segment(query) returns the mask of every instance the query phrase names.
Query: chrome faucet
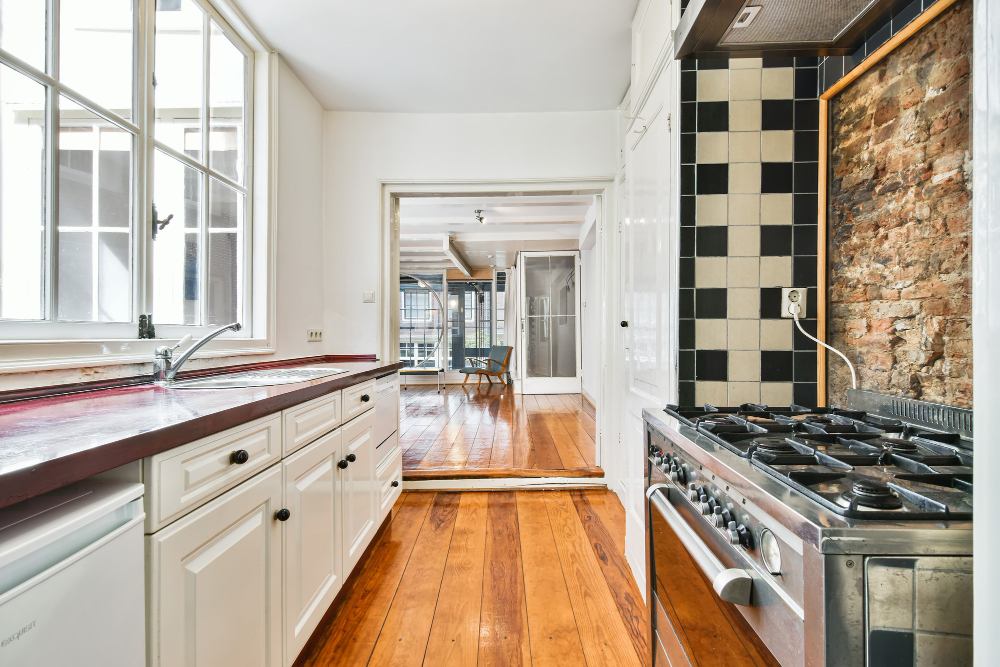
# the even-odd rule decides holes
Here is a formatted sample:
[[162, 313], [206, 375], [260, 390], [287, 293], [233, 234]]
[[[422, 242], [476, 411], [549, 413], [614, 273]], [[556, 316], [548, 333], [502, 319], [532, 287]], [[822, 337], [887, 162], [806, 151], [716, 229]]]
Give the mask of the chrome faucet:
[[213, 339], [229, 330], [236, 332], [242, 329], [241, 323], [235, 322], [219, 328], [200, 339], [183, 353], [174, 364], [173, 359], [173, 352], [191, 340], [191, 335], [186, 335], [173, 346], [161, 346], [156, 348], [153, 365], [153, 381], [158, 384], [168, 384], [174, 381], [176, 374], [187, 360], [198, 350]]

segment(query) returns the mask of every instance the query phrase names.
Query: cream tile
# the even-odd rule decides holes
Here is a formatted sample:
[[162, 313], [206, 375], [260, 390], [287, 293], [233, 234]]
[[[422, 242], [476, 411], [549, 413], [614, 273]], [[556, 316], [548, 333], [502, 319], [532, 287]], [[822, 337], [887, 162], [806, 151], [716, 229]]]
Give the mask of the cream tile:
[[762, 66], [762, 58], [731, 58], [729, 62], [730, 70], [745, 69], [760, 69]]
[[956, 570], [933, 570], [917, 569], [916, 574], [916, 629], [925, 631], [964, 634], [971, 632], [972, 622], [972, 606], [968, 603], [972, 595], [970, 573]]
[[771, 225], [782, 224], [792, 224], [794, 219], [793, 212], [793, 194], [762, 194], [760, 204], [760, 216], [763, 224]]
[[728, 349], [733, 350], [759, 350], [759, 336], [760, 330], [758, 321], [751, 319], [730, 319], [728, 322]]
[[725, 69], [717, 70], [701, 70], [697, 72], [697, 97], [698, 101], [724, 101], [728, 100], [729, 90], [729, 71]]
[[730, 72], [730, 100], [756, 100], [761, 99], [761, 74], [762, 70], [756, 69], [743, 69]]
[[727, 195], [698, 195], [696, 199], [696, 225], [701, 226], [718, 226], [727, 224], [727, 214], [728, 210]]
[[699, 381], [695, 383], [695, 404], [700, 405], [705, 403], [709, 403], [720, 406], [725, 405], [728, 398], [727, 386], [727, 382], [717, 382]]
[[793, 350], [793, 322], [788, 319], [778, 319], [776, 320], [760, 320], [760, 346], [762, 350]]
[[728, 132], [729, 142], [729, 162], [761, 162], [761, 132]]
[[870, 567], [876, 571], [877, 576], [872, 575], [869, 582], [868, 595], [869, 617], [873, 626], [884, 628], [896, 628], [912, 630], [914, 626], [913, 593], [914, 570], [902, 567], [885, 567], [874, 564]]
[[792, 279], [792, 257], [762, 257], [760, 265], [760, 287], [775, 287], [790, 286]]
[[[914, 664], [941, 667], [956, 665], [968, 665], [973, 664], [973, 638], [969, 636], [953, 636], [916, 632], [914, 639], [915, 649]], [[972, 607], [967, 599], [962, 601]]]
[[760, 290], [756, 288], [729, 288], [727, 291], [727, 313], [730, 318], [739, 318], [752, 319], [754, 327], [758, 325], [760, 314]]
[[756, 226], [760, 224], [760, 207], [761, 195], [755, 194], [733, 194], [728, 196], [728, 223], [730, 226], [747, 225], [752, 225]]
[[709, 287], [714, 288], [726, 286], [726, 257], [695, 257], [695, 286], [699, 288], [704, 288]]
[[758, 99], [749, 101], [740, 101], [730, 102], [729, 107], [729, 131], [761, 131], [761, 103]]
[[[761, 133], [760, 152], [762, 162], [792, 162], [794, 158], [794, 131], [790, 130], [783, 130], [781, 131], [765, 131]], [[699, 135], [699, 144], [701, 140]]]
[[706, 350], [722, 350], [727, 349], [727, 324], [726, 320], [720, 319], [699, 319], [695, 321], [695, 343], [697, 349]]
[[728, 401], [727, 405], [738, 405], [744, 403], [758, 403], [760, 400], [760, 384], [757, 382], [728, 382]]
[[731, 163], [729, 166], [729, 193], [744, 193], [755, 194], [760, 192], [761, 178], [761, 170], [760, 163]]
[[760, 255], [760, 228], [752, 226], [733, 226], [728, 231], [728, 252], [729, 256], [755, 257]]
[[763, 382], [761, 385], [761, 402], [768, 405], [777, 406], [783, 406], [791, 404], [793, 399], [793, 386], [791, 382]]
[[729, 161], [728, 141], [729, 133], [725, 132], [707, 132], [697, 134], [697, 152], [696, 159], [698, 163], [725, 163]]
[[728, 355], [729, 364], [728, 379], [732, 381], [760, 381], [760, 365], [761, 354], [757, 351], [739, 351], [731, 350]]
[[761, 90], [763, 99], [790, 99], [794, 97], [794, 69], [789, 67], [787, 68], [766, 68], [762, 70]]
[[758, 287], [759, 281], [759, 266], [760, 262], [759, 258], [750, 258], [733, 257], [728, 258], [727, 271], [727, 287]]

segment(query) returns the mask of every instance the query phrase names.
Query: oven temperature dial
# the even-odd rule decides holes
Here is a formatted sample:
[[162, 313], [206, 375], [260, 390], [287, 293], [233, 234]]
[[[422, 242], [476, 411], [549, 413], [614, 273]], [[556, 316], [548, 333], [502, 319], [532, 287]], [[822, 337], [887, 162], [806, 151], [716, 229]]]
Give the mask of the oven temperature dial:
[[760, 551], [763, 562], [769, 573], [773, 575], [777, 575], [781, 573], [781, 556], [778, 542], [773, 533], [766, 528], [761, 530], [760, 537]]

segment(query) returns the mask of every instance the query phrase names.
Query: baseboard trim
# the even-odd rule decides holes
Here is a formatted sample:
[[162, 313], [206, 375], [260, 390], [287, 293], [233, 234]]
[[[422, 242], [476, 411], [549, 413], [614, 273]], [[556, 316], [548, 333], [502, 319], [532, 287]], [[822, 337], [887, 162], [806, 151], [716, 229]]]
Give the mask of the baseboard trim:
[[587, 393], [586, 390], [581, 390], [582, 404], [584, 410], [587, 414], [596, 419], [597, 411], [596, 400]]
[[403, 471], [403, 481], [471, 479], [524, 478], [604, 478], [605, 474], [602, 468], [593, 466], [588, 468], [570, 469], [503, 468], [479, 469], [431, 468], [412, 469]]
[[481, 491], [558, 489], [563, 490], [575, 488], [606, 488], [606, 480], [602, 477], [591, 478], [555, 477], [535, 477], [529, 478], [505, 477], [507, 478], [451, 479], [432, 479], [403, 481], [403, 491], [463, 491], [476, 490]]

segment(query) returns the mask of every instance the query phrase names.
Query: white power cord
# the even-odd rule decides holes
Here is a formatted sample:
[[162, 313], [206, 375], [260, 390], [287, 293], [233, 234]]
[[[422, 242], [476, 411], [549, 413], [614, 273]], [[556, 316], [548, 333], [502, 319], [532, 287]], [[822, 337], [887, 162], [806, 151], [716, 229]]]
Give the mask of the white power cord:
[[853, 390], [858, 388], [856, 371], [854, 366], [850, 361], [843, 353], [806, 332], [801, 325], [798, 317], [802, 307], [794, 301], [789, 305], [788, 310], [792, 315], [796, 326], [801, 333], [808, 338], [813, 341], [838, 355], [847, 365], [850, 370]]

